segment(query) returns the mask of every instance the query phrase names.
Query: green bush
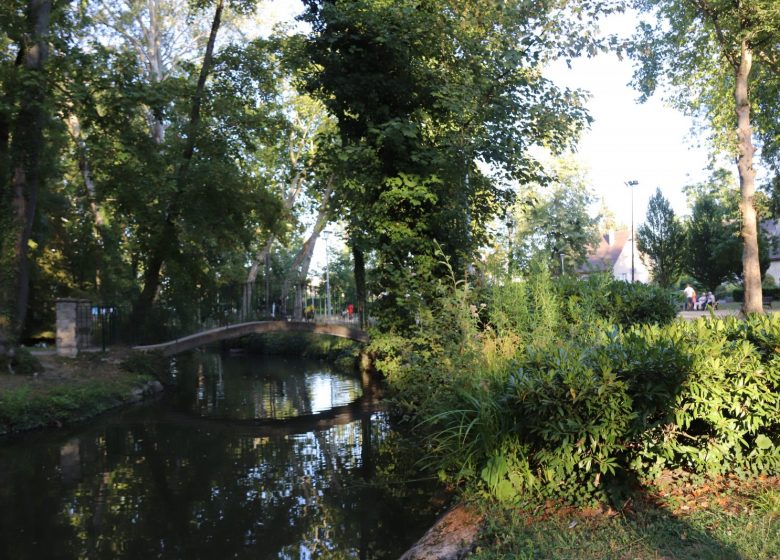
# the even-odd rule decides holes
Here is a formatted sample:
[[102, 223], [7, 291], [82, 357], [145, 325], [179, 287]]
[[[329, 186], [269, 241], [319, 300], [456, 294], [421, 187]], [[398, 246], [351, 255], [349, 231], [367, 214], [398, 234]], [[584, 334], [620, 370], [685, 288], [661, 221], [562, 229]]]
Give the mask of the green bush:
[[[780, 287], [762, 287], [762, 294], [764, 297], [768, 296], [772, 297], [776, 299], [780, 299]], [[735, 302], [744, 302], [744, 288], [735, 288], [732, 292], [732, 297]]]
[[162, 353], [156, 352], [143, 352], [135, 351], [126, 356], [120, 365], [123, 370], [130, 372], [152, 377], [165, 383], [171, 383], [170, 374], [171, 370], [170, 363], [170, 358], [166, 358]]
[[[597, 274], [584, 279], [564, 278], [558, 281], [557, 286], [560, 297], [577, 305], [588, 308], [589, 312], [618, 325], [627, 326], [640, 323], [648, 323], [667, 324], [675, 318], [679, 309], [679, 297], [677, 293], [670, 292], [657, 286], [616, 280], [609, 275]], [[571, 318], [576, 319], [580, 312], [576, 306], [571, 308]]]
[[9, 362], [9, 358], [0, 355], [0, 374], [11, 372], [21, 375], [33, 375], [42, 372], [43, 368], [38, 359], [25, 348], [20, 347], [16, 349], [14, 357]]
[[[560, 291], [551, 289], [555, 282], [542, 272], [523, 284], [495, 284], [486, 302], [472, 302], [467, 286], [458, 286], [421, 317], [421, 331], [413, 337], [376, 337], [373, 344], [383, 358], [377, 364], [385, 372], [405, 415], [415, 417], [427, 435], [428, 462], [445, 479], [468, 482], [498, 498], [514, 500], [531, 496], [562, 499], [577, 503], [613, 496], [634, 479], [653, 479], [665, 469], [680, 469], [694, 474], [753, 473], [780, 474], [780, 316], [756, 316], [743, 321], [735, 317], [663, 324], [638, 323], [626, 328], [618, 324], [629, 317], [654, 317], [661, 323], [669, 318], [669, 311], [654, 314], [644, 307], [652, 300], [663, 306], [664, 294], [650, 290], [633, 297], [644, 288], [596, 280]], [[604, 294], [618, 294], [622, 311], [607, 322], [602, 303], [583, 294]], [[623, 305], [622, 297], [628, 294], [642, 306]]]

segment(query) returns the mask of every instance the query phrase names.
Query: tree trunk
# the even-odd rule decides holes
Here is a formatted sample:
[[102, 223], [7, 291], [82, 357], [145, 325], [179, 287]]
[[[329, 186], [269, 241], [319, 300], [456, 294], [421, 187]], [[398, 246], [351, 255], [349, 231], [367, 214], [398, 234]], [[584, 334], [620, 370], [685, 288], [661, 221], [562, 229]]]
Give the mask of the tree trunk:
[[352, 249], [354, 266], [354, 275], [356, 288], [357, 308], [360, 328], [363, 329], [367, 328], [368, 324], [366, 313], [366, 291], [365, 268], [365, 261], [363, 252], [358, 243], [353, 241]]
[[104, 224], [102, 215], [97, 200], [96, 189], [89, 162], [86, 143], [81, 132], [81, 125], [77, 115], [70, 115], [67, 120], [68, 131], [76, 147], [77, 164], [86, 188], [88, 200], [91, 212], [93, 216], [93, 232], [98, 240], [100, 240], [100, 229]]
[[15, 294], [15, 302], [3, 302], [11, 318], [5, 335], [9, 339], [3, 344], [7, 353], [13, 353], [13, 347], [17, 345], [25, 326], [29, 296], [30, 266], [28, 248], [36, 213], [38, 191], [41, 179], [40, 172], [44, 140], [43, 130], [45, 117], [44, 103], [46, 95], [43, 67], [48, 55], [48, 44], [47, 37], [52, 5], [51, 0], [30, 0], [28, 7], [28, 20], [32, 41], [25, 50], [22, 59], [25, 73], [31, 78], [35, 77], [31, 86], [21, 96], [19, 108], [12, 136], [12, 152], [14, 156], [11, 184], [12, 193], [13, 253], [14, 265], [11, 273], [15, 278], [10, 287]]
[[[145, 36], [147, 41], [148, 55], [148, 64], [151, 78], [157, 83], [161, 82], [165, 76], [162, 54], [162, 41], [163, 31], [161, 27], [159, 2], [156, 1], [147, 3], [148, 7], [150, 19], [148, 28], [145, 32]], [[150, 109], [148, 117], [150, 124], [151, 134], [153, 139], [156, 144], [160, 145], [164, 142], [165, 126], [161, 116]]]
[[177, 186], [166, 212], [165, 221], [147, 260], [144, 272], [144, 285], [134, 310], [134, 323], [139, 324], [150, 309], [158, 293], [161, 282], [161, 276], [165, 262], [176, 250], [178, 243], [175, 221], [179, 211], [180, 198], [184, 195], [187, 172], [195, 150], [197, 131], [200, 121], [200, 110], [206, 81], [213, 59], [213, 52], [217, 34], [220, 26], [223, 8], [223, 0], [218, 0], [205, 53], [195, 92], [192, 99], [192, 105], [187, 130], [187, 136], [181, 162], [176, 176]]
[[[318, 237], [324, 229], [328, 222], [329, 216], [329, 202], [332, 191], [332, 187], [329, 180], [328, 186], [322, 196], [318, 213], [318, 216], [311, 234], [296, 255], [287, 276], [284, 281], [281, 296], [282, 313], [286, 313], [286, 302], [291, 284], [298, 286], [302, 286], [307, 275], [313, 253]], [[302, 309], [298, 295], [296, 298], [296, 306], [294, 317], [297, 320], [302, 319]]]
[[[261, 250], [255, 255], [246, 280], [247, 284], [253, 284], [256, 280], [260, 265], [265, 263], [267, 257], [270, 253], [271, 248], [276, 239], [276, 235], [272, 233]], [[303, 172], [297, 172], [290, 183], [290, 187], [284, 200], [284, 210], [291, 211], [303, 184]]]
[[193, 156], [196, 142], [197, 130], [200, 123], [200, 113], [206, 80], [210, 71], [213, 60], [213, 54], [216, 38], [221, 22], [223, 7], [223, 0], [219, 0], [217, 4], [202, 65], [193, 99], [188, 126], [187, 140], [183, 154], [182, 177], [185, 172]]
[[752, 64], [752, 50], [745, 40], [742, 41], [740, 63], [735, 75], [735, 98], [738, 123], [737, 133], [738, 145], [738, 166], [741, 194], [740, 209], [742, 216], [741, 236], [743, 240], [743, 277], [745, 292], [743, 313], [763, 313], [762, 288], [759, 260], [757, 215], [754, 203], [755, 189], [755, 170], [753, 166], [753, 157], [755, 150], [752, 143], [752, 135], [750, 119], [750, 103], [748, 83]]

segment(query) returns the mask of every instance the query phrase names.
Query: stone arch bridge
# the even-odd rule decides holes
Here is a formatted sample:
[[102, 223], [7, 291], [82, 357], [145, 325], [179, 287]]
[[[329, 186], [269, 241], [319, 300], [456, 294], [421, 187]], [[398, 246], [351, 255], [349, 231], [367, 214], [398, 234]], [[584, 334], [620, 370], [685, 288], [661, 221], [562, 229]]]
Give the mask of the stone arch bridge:
[[335, 323], [298, 322], [290, 321], [253, 321], [210, 329], [162, 343], [134, 347], [135, 350], [160, 352], [165, 356], [171, 356], [208, 344], [233, 339], [252, 334], [257, 334], [277, 332], [292, 332], [317, 334], [334, 336], [364, 343], [369, 343], [369, 335], [362, 330]]

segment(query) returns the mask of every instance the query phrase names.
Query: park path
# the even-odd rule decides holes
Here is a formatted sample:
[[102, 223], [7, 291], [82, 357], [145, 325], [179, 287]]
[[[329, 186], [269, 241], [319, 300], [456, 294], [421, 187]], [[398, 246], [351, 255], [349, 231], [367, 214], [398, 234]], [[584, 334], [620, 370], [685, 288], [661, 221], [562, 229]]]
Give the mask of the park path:
[[[688, 320], [693, 320], [704, 317], [709, 317], [711, 312], [709, 311], [679, 311], [678, 317]], [[721, 309], [713, 311], [716, 317], [739, 316], [740, 309]], [[765, 309], [765, 313], [777, 313], [780, 309], [768, 308], [770, 309]]]

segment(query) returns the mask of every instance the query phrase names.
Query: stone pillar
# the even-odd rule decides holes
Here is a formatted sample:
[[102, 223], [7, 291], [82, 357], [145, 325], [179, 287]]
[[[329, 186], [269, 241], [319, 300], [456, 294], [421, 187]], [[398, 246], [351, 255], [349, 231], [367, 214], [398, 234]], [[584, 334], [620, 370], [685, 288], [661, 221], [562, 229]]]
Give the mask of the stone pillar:
[[56, 345], [58, 355], [68, 357], [76, 357], [80, 348], [88, 346], [89, 312], [85, 313], [85, 308], [88, 312], [90, 308], [88, 300], [73, 299], [57, 299], [56, 306]]

